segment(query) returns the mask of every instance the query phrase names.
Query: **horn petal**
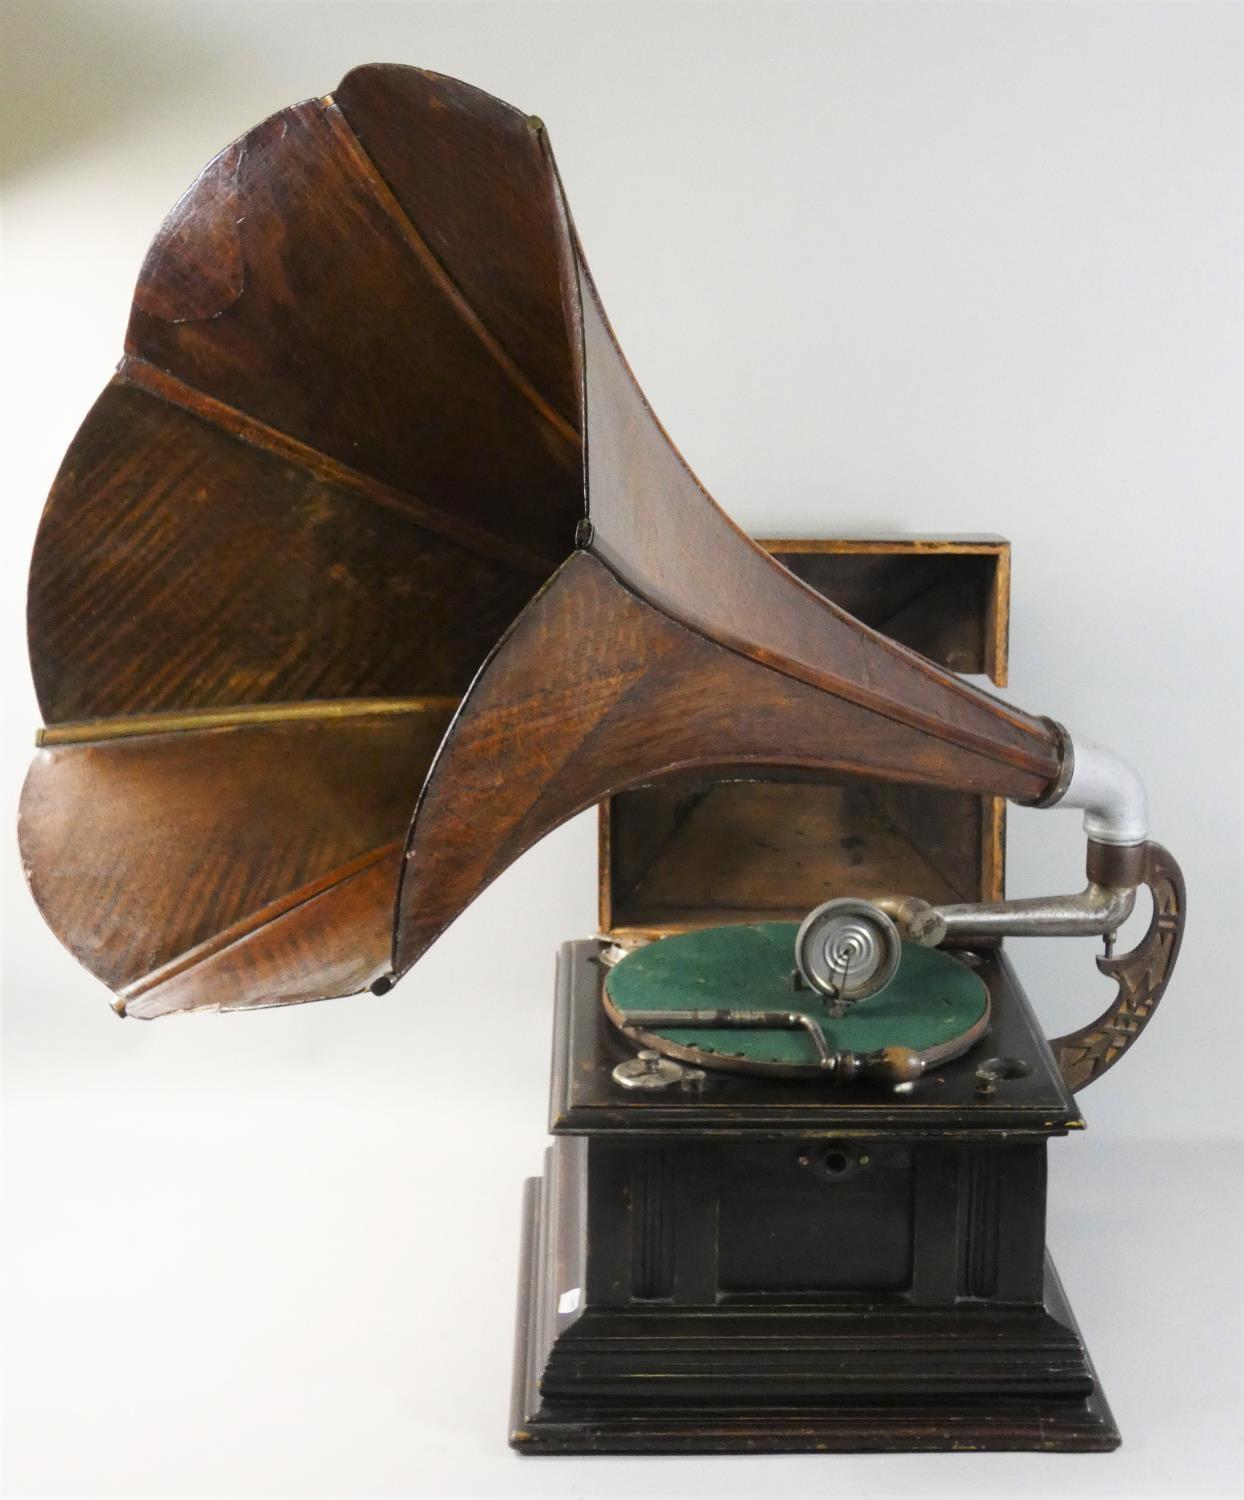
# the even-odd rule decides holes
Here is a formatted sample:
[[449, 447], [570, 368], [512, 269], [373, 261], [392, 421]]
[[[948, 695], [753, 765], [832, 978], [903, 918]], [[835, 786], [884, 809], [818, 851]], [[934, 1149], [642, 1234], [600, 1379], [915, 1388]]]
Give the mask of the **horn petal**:
[[409, 785], [424, 777], [455, 704], [382, 701], [98, 721], [49, 731], [26, 780], [19, 819], [21, 852], [36, 899], [48, 922], [80, 961], [114, 990], [123, 1013], [145, 1017], [178, 1009], [226, 1009], [318, 998], [329, 986], [341, 993], [362, 989], [388, 970], [395, 882], [409, 817]]

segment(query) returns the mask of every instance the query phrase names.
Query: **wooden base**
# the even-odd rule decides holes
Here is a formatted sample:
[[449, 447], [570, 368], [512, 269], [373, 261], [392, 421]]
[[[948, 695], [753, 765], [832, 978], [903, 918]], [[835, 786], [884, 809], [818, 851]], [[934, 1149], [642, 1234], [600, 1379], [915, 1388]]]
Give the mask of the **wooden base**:
[[[551, 1453], [990, 1449], [1101, 1452], [1120, 1440], [1044, 1245], [1047, 1141], [1083, 1124], [1006, 958], [984, 950], [978, 971], [991, 992], [991, 1034], [971, 1053], [936, 1067], [903, 1095], [865, 1081], [785, 1080], [714, 1072], [695, 1090], [624, 1090], [612, 1070], [633, 1048], [604, 1017], [598, 943], [565, 946], [557, 985], [550, 1144], [543, 1177], [528, 1184], [511, 1442], [522, 1451]], [[977, 1089], [976, 1068], [992, 1052], [1026, 1064], [986, 1094]]]
[[998, 1310], [910, 1308], [879, 1321], [875, 1304], [826, 1312], [811, 1307], [606, 1310], [591, 1320], [580, 1318], [561, 1339], [561, 1359], [546, 1358], [541, 1318], [557, 1304], [558, 1268], [548, 1195], [540, 1178], [526, 1183], [510, 1443], [523, 1454], [1034, 1450], [1050, 1452], [1112, 1451], [1121, 1441], [1051, 1261], [1047, 1258], [1044, 1308], [1017, 1307], [1010, 1317]]

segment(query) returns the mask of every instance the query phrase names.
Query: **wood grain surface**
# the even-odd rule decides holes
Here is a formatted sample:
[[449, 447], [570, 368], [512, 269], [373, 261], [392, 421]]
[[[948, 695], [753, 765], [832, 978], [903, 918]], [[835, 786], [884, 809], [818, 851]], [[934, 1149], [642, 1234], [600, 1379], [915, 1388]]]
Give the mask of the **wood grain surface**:
[[[362, 988], [388, 969], [395, 878], [413, 801], [454, 707], [416, 702], [391, 707], [363, 704], [343, 716], [286, 720], [249, 716], [234, 724], [51, 744], [40, 751], [26, 780], [19, 827], [23, 858], [39, 908], [76, 956], [115, 991], [126, 1014], [146, 1015], [177, 1008], [229, 1008], [309, 997], [331, 984]], [[210, 961], [211, 982], [199, 970]]]
[[412, 827], [399, 898], [394, 969], [406, 971], [450, 920], [523, 851], [566, 819], [609, 793], [668, 777], [709, 772], [816, 771], [886, 782], [946, 786], [1031, 800], [1045, 783], [1032, 772], [892, 720], [878, 721], [876, 714], [711, 640], [641, 599], [595, 557], [578, 552], [523, 613], [471, 689], [428, 778]]
[[[384, 977], [386, 948], [401, 973], [487, 882], [541, 835], [602, 795], [694, 769], [820, 771], [1036, 800], [1059, 769], [1054, 732], [831, 606], [747, 539], [701, 489], [656, 421], [615, 344], [589, 278], [542, 124], [465, 84], [417, 69], [374, 64], [351, 72], [335, 94], [281, 111], [227, 148], [199, 176], [158, 232], [140, 272], [121, 365], [70, 448], [47, 505], [32, 564], [29, 609], [32, 666], [49, 732], [22, 800], [22, 844], [35, 894], [54, 929], [132, 1014], [278, 1003], [351, 992]], [[409, 715], [338, 713], [358, 700], [417, 705]]]
[[1182, 943], [1187, 913], [1187, 899], [1183, 873], [1171, 854], [1160, 845], [1150, 842], [1145, 848], [1145, 883], [1151, 892], [1153, 907], [1149, 926], [1139, 943], [1128, 953], [1097, 958], [1097, 968], [1116, 983], [1116, 996], [1104, 1012], [1085, 1027], [1052, 1040], [1050, 1046], [1069, 1088], [1077, 1091], [1095, 1081], [1125, 1054], [1148, 1024], [1167, 988]]

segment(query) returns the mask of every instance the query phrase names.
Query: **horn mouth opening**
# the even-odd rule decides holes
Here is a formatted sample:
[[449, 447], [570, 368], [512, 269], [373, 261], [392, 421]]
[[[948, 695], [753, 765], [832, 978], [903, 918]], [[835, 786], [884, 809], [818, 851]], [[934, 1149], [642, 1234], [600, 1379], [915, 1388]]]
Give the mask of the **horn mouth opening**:
[[45, 507], [31, 568], [28, 611], [32, 668], [46, 724], [21, 804], [22, 852], [38, 905], [71, 951], [116, 992], [127, 1014], [279, 1003], [366, 988], [387, 968], [401, 855], [420, 790], [453, 714], [496, 644], [573, 549], [585, 511], [577, 284], [561, 192], [540, 122], [465, 84], [412, 67], [356, 68], [331, 95], [278, 112], [217, 155], [174, 208], [149, 249], [135, 291], [122, 362], [71, 446]]

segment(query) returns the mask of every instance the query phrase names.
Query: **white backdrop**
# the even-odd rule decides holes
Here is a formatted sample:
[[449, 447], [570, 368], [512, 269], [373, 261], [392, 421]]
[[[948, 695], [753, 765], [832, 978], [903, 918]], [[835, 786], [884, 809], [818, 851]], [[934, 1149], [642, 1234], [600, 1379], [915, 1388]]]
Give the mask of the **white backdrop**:
[[[21, 641], [25, 567], [40, 507], [65, 446], [118, 356], [133, 282], [150, 234], [202, 164], [237, 133], [367, 60], [409, 61], [468, 79], [546, 120], [585, 247], [622, 344], [657, 411], [708, 488], [746, 528], [773, 536], [869, 530], [1002, 531], [1015, 546], [1011, 697], [1123, 750], [1147, 776], [1156, 833], [1183, 862], [1193, 912], [1176, 982], [1138, 1051], [1084, 1098], [1090, 1132], [1052, 1148], [1051, 1240], [1128, 1445], [1113, 1459], [1008, 1457], [520, 1462], [504, 1446], [521, 1177], [538, 1170], [544, 1134], [553, 951], [594, 926], [594, 822], [580, 818], [519, 862], [388, 996], [242, 1016], [124, 1023], [39, 922], [5, 838], [4, 1037], [8, 1494], [104, 1496], [748, 1493], [1237, 1494], [1240, 1021], [1240, 7], [1227, 4], [596, 4], [10, 3], [4, 11], [5, 255], [4, 760], [12, 808], [38, 720]], [[1109, 994], [1085, 945], [1015, 945], [1022, 972], [1051, 1033], [1089, 1016]], [[1013, 814], [1009, 888], [1016, 895], [1075, 885], [1083, 857], [1075, 815]], [[494, 1048], [480, 1053], [469, 1030], [486, 1011]]]

